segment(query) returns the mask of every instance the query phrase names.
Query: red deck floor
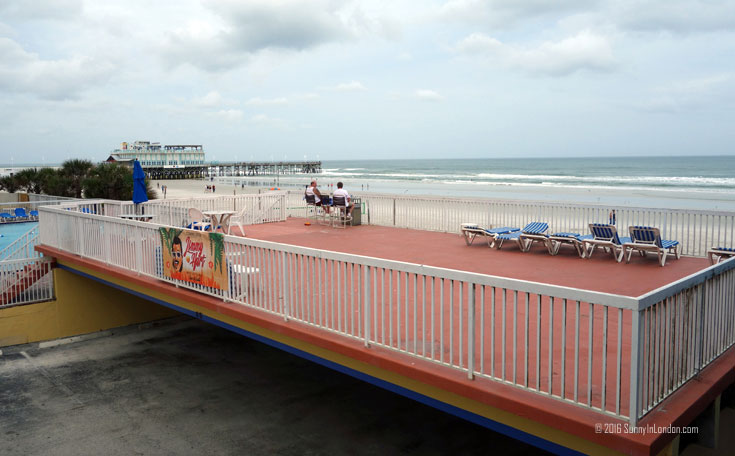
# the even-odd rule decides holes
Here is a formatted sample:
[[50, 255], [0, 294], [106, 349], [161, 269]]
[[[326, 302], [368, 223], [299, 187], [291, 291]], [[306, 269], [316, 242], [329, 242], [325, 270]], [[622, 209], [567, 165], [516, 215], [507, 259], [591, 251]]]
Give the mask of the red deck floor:
[[246, 236], [257, 239], [299, 246], [328, 250], [504, 277], [636, 297], [687, 276], [709, 266], [708, 260], [704, 258], [681, 257], [678, 261], [670, 256], [664, 268], [651, 256], [644, 258], [634, 254], [629, 264], [615, 262], [611, 255], [598, 250], [588, 259], [581, 259], [571, 247], [563, 246], [557, 256], [550, 256], [544, 246], [537, 244], [527, 253], [521, 253], [515, 243], [506, 243], [501, 250], [491, 249], [480, 238], [468, 247], [461, 236], [452, 234], [376, 226], [354, 226], [343, 230], [315, 224], [305, 225], [306, 219], [293, 218], [283, 222], [244, 227]]

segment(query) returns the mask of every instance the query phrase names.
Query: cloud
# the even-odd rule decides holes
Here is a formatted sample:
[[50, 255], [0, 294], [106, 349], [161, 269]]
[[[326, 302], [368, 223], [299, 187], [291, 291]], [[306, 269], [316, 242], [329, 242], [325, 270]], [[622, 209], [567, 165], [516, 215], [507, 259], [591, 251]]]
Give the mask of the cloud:
[[584, 11], [594, 6], [598, 2], [594, 0], [557, 0], [553, 1], [543, 0], [450, 0], [436, 10], [435, 15], [439, 20], [497, 27], [506, 27], [525, 20], [541, 16], [553, 14], [564, 14], [576, 11]]
[[223, 110], [219, 110], [211, 114], [223, 120], [233, 122], [242, 120], [244, 115], [243, 111], [238, 109], [227, 109]]
[[0, 16], [6, 19], [25, 20], [64, 20], [78, 18], [81, 14], [83, 10], [83, 0], [36, 0], [32, 1], [22, 0], [3, 0], [0, 4]]
[[245, 62], [254, 54], [266, 50], [302, 51], [327, 43], [351, 39], [355, 37], [354, 13], [341, 9], [342, 3], [325, 0], [305, 2], [294, 0], [252, 0], [245, 2], [233, 0], [208, 0], [204, 4], [212, 15], [210, 20], [189, 23], [185, 26], [169, 32], [160, 49], [165, 61], [172, 65], [187, 63], [207, 71], [217, 71], [234, 68]]
[[65, 59], [47, 60], [40, 58], [37, 54], [28, 52], [16, 42], [8, 38], [0, 38], [0, 54], [2, 61], [0, 68], [0, 89], [17, 92], [34, 94], [42, 98], [58, 100], [76, 98], [84, 91], [92, 87], [106, 83], [115, 72], [118, 67], [111, 62], [83, 56], [77, 56]]
[[443, 101], [444, 97], [432, 90], [424, 89], [417, 89], [414, 93], [414, 97], [422, 101], [427, 101], [434, 102]]
[[614, 67], [615, 61], [609, 41], [604, 37], [588, 31], [583, 31], [575, 36], [566, 38], [557, 42], [546, 42], [533, 49], [515, 50], [511, 53], [510, 60], [511, 65], [534, 73], [542, 73], [552, 75], [565, 75], [581, 70], [598, 70], [602, 71], [609, 70]]
[[287, 104], [287, 98], [281, 97], [270, 99], [264, 99], [257, 97], [252, 98], [246, 102], [246, 105], [253, 106], [266, 106], [283, 105]]
[[352, 81], [347, 83], [341, 83], [334, 87], [333, 90], [338, 91], [362, 91], [367, 90], [363, 84], [357, 81]]
[[507, 67], [519, 69], [530, 73], [557, 76], [567, 75], [581, 70], [608, 71], [614, 68], [616, 63], [612, 50], [612, 45], [607, 37], [592, 32], [588, 30], [584, 30], [573, 36], [557, 41], [546, 41], [534, 47], [505, 44], [494, 38], [478, 33], [472, 34], [457, 43], [452, 50], [459, 54], [482, 55], [490, 59], [496, 60]]
[[195, 97], [191, 100], [191, 104], [198, 107], [211, 108], [220, 106], [233, 104], [233, 101], [224, 99], [219, 92], [215, 91], [211, 91], [205, 95], [201, 97]]
[[612, 7], [613, 20], [623, 29], [639, 31], [665, 31], [680, 34], [720, 31], [735, 31], [735, 3], [727, 0], [628, 0], [613, 2]]
[[495, 52], [501, 49], [503, 45], [499, 40], [490, 37], [481, 33], [473, 33], [457, 43], [455, 47], [455, 51], [464, 54], [482, 54], [491, 52]]
[[249, 120], [253, 123], [263, 125], [283, 125], [283, 120], [260, 113], [260, 114], [253, 115]]

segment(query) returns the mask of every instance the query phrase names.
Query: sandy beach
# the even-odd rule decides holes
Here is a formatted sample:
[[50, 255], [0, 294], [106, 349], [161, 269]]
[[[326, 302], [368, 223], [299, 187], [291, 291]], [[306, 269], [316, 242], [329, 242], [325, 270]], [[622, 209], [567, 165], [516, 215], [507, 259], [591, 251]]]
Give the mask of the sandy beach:
[[[237, 195], [258, 193], [265, 190], [268, 187], [251, 186], [247, 185], [243, 187], [229, 183], [222, 182], [216, 179], [214, 181], [204, 180], [191, 180], [181, 179], [177, 180], [152, 180], [151, 183], [157, 195], [157, 199], [165, 199], [161, 186], [167, 186], [165, 198], [169, 199], [186, 198], [206, 196], [229, 195]], [[215, 192], [208, 191], [207, 186], [215, 185]]]

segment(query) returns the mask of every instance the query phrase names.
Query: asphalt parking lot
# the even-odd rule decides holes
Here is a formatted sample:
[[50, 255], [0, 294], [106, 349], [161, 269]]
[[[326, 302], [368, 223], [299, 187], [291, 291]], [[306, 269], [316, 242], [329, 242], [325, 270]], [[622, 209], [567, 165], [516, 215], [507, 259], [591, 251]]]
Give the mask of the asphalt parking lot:
[[126, 328], [99, 334], [95, 337], [42, 349], [36, 344], [6, 348], [0, 358], [0, 454], [16, 455], [243, 454], [315, 455], [466, 454], [538, 454], [542, 451], [445, 413], [233, 333], [196, 320], [175, 319], [159, 325]]

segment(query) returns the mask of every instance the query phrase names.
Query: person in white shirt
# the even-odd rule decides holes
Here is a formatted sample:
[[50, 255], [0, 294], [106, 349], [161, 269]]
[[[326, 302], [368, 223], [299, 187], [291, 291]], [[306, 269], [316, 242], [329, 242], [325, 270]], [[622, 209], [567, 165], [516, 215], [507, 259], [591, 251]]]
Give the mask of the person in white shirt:
[[354, 206], [351, 202], [351, 198], [348, 192], [343, 188], [343, 183], [338, 181], [337, 186], [337, 190], [334, 191], [332, 197], [345, 197], [345, 203], [347, 210], [347, 214], [350, 215]]
[[307, 188], [305, 192], [305, 196], [315, 196], [315, 206], [322, 206], [323, 210], [327, 213], [329, 213], [329, 205], [322, 205], [322, 196], [319, 190], [318, 191], [316, 180], [310, 182], [310, 184]]

